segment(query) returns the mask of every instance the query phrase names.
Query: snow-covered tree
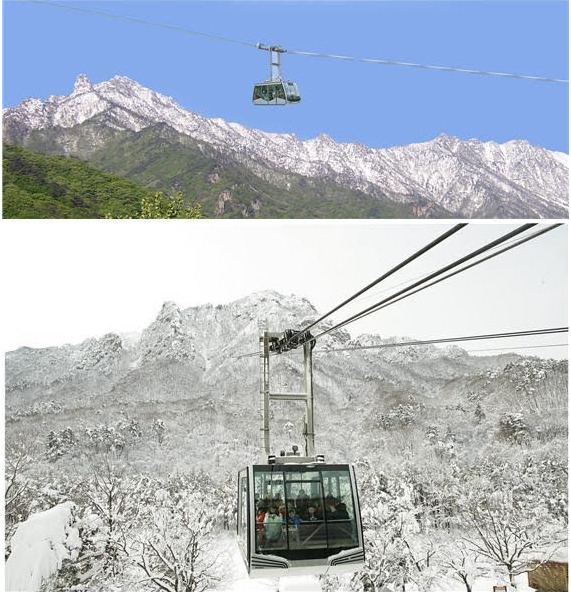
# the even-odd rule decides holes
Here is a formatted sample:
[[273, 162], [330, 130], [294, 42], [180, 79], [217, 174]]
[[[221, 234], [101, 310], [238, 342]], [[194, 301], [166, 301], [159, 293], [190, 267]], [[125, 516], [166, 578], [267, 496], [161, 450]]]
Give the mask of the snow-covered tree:
[[102, 424], [94, 428], [87, 429], [87, 436], [89, 444], [97, 453], [107, 453], [120, 454], [124, 451], [126, 444], [125, 434], [117, 427], [112, 425]]
[[467, 545], [465, 541], [459, 540], [452, 540], [450, 544], [446, 547], [441, 559], [441, 565], [443, 569], [443, 574], [451, 577], [464, 585], [467, 592], [472, 592], [473, 586], [476, 578], [485, 574], [485, 567], [482, 563], [478, 561], [478, 552], [474, 547]]
[[409, 404], [399, 404], [391, 409], [386, 413], [380, 416], [380, 424], [385, 430], [400, 429], [411, 425], [415, 422], [419, 408], [417, 405]]
[[219, 501], [216, 510], [217, 522], [222, 524], [223, 529], [228, 530], [230, 529], [230, 525], [235, 523], [237, 511], [236, 486], [235, 474], [229, 474], [226, 479], [219, 493]]
[[164, 423], [162, 419], [156, 419], [153, 421], [152, 428], [152, 432], [155, 438], [159, 445], [163, 444], [165, 437], [166, 428]]
[[519, 503], [514, 497], [511, 490], [495, 490], [483, 487], [470, 492], [461, 499], [462, 517], [472, 534], [463, 537], [464, 541], [475, 550], [480, 557], [487, 558], [506, 571], [511, 583], [514, 584], [516, 576], [528, 570], [530, 559], [536, 556], [549, 557], [567, 543], [566, 525], [553, 519], [545, 507]]
[[484, 412], [480, 403], [478, 403], [475, 409], [474, 414], [477, 423], [480, 423], [485, 420], [486, 416]]
[[99, 540], [99, 554], [105, 570], [114, 574], [120, 570], [121, 556], [125, 554], [126, 527], [133, 520], [133, 513], [138, 510], [132, 501], [133, 493], [133, 482], [126, 477], [124, 466], [111, 455], [103, 455], [94, 466], [92, 475], [87, 483], [86, 494], [91, 510], [99, 518], [101, 525], [96, 535]]
[[126, 442], [133, 443], [139, 440], [142, 436], [143, 432], [140, 424], [137, 419], [133, 418], [129, 420], [125, 419], [121, 421], [117, 424], [117, 429], [123, 436]]
[[504, 413], [500, 419], [500, 436], [506, 440], [509, 441], [520, 444], [525, 442], [528, 438], [529, 429], [525, 422], [521, 413]]
[[215, 518], [215, 514], [209, 506], [204, 504], [202, 496], [195, 494], [176, 496], [163, 489], [156, 492], [156, 505], [148, 509], [148, 527], [145, 532], [136, 538], [131, 551], [131, 558], [144, 576], [140, 582], [166, 592], [202, 592], [215, 583], [217, 555], [212, 548], [211, 534]]
[[73, 430], [69, 427], [68, 427], [60, 431], [50, 431], [47, 438], [47, 459], [53, 462], [57, 460], [74, 449], [76, 444], [76, 438]]
[[360, 484], [361, 497], [363, 501], [362, 514], [366, 553], [366, 566], [356, 574], [352, 581], [352, 589], [367, 592], [377, 592], [388, 584], [392, 584], [402, 591], [406, 583], [412, 579], [411, 572], [416, 569], [414, 558], [410, 551], [411, 538], [419, 534], [420, 528], [417, 518], [418, 509], [414, 506], [412, 490], [409, 486], [370, 470], [364, 474]]
[[31, 480], [28, 474], [33, 462], [33, 458], [29, 452], [28, 448], [21, 444], [17, 444], [6, 447], [5, 458], [5, 509], [6, 539], [8, 540], [13, 533], [14, 525], [24, 520], [28, 517], [30, 504], [30, 498]]

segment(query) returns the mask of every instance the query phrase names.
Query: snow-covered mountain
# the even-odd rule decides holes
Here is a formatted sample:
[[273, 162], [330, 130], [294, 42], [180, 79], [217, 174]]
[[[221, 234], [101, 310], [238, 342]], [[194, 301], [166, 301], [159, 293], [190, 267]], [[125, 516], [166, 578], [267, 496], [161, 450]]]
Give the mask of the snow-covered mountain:
[[[265, 291], [222, 305], [205, 305], [182, 309], [172, 302], [165, 303], [154, 320], [141, 334], [126, 341], [113, 333], [75, 345], [37, 349], [24, 347], [6, 354], [6, 441], [21, 438], [21, 433], [33, 433], [37, 448], [44, 448], [50, 431], [60, 433], [69, 427], [84, 442], [99, 430], [111, 435], [135, 422], [149, 438], [154, 424], [159, 420], [168, 434], [170, 445], [153, 453], [150, 461], [145, 447], [130, 451], [132, 462], [151, 463], [158, 471], [188, 468], [188, 458], [194, 468], [229, 470], [253, 462], [259, 457], [260, 360], [257, 354], [260, 322], [272, 330], [299, 328], [320, 315], [307, 299]], [[317, 450], [324, 451], [330, 462], [354, 461], [365, 455], [381, 455], [403, 442], [400, 430], [415, 429], [443, 435], [452, 430], [458, 441], [471, 438], [476, 434], [496, 434], [501, 413], [517, 412], [538, 421], [531, 409], [540, 404], [563, 405], [567, 399], [567, 362], [524, 357], [513, 354], [482, 357], [472, 356], [459, 347], [411, 346], [396, 348], [331, 351], [395, 341], [394, 337], [371, 335], [352, 338], [343, 328], [320, 338], [314, 352], [314, 385]], [[302, 442], [303, 405], [277, 401], [272, 404], [272, 447], [277, 451]], [[271, 385], [277, 392], [298, 392], [303, 386], [303, 358], [299, 351], [271, 359]], [[476, 413], [484, 409], [488, 424], [478, 429]], [[545, 421], [550, 427], [553, 421], [548, 411]], [[328, 327], [320, 323], [315, 332]]]
[[51, 96], [46, 101], [35, 98], [3, 111], [3, 131], [6, 142], [25, 145], [30, 134], [43, 130], [61, 130], [65, 139], [61, 148], [65, 153], [76, 154], [80, 140], [67, 132], [87, 122], [95, 124], [100, 133], [91, 129], [89, 141], [94, 147], [100, 147], [108, 136], [103, 131], [126, 130], [138, 132], [161, 122], [181, 134], [208, 145], [219, 153], [231, 158], [259, 174], [261, 168], [288, 172], [331, 182], [381, 198], [401, 203], [425, 203], [421, 216], [433, 206], [459, 217], [567, 217], [569, 196], [568, 173], [568, 155], [533, 146], [523, 139], [500, 144], [473, 139], [466, 141], [444, 135], [427, 142], [383, 149], [371, 148], [359, 143], [337, 143], [325, 134], [303, 142], [294, 135], [269, 133], [225, 121], [219, 118], [208, 119], [183, 108], [172, 99], [144, 87], [129, 78], [121, 76], [93, 85], [84, 74], [78, 76], [73, 92], [67, 96]]
[[[291, 328], [298, 329], [314, 321], [320, 314], [307, 299], [296, 295], [283, 295], [272, 290], [264, 290], [223, 305], [209, 304], [183, 309], [173, 302], [165, 302], [154, 321], [140, 333], [131, 333], [126, 338], [112, 332], [99, 338], [89, 338], [79, 344], [38, 348], [23, 347], [6, 354], [6, 386], [8, 391], [35, 386], [42, 388], [88, 376], [117, 378], [150, 365], [167, 363], [191, 368], [199, 374], [202, 382], [215, 383], [224, 366], [243, 366], [238, 376], [250, 371], [243, 365], [258, 364], [257, 356], [242, 358], [243, 353], [257, 353], [260, 326], [266, 326], [271, 330]], [[393, 374], [396, 370], [389, 365], [421, 366], [427, 363], [427, 368], [414, 370], [415, 374], [427, 371], [432, 376], [435, 372], [431, 365], [445, 360], [445, 364], [466, 366], [469, 373], [484, 368], [495, 368], [521, 357], [514, 354], [485, 357], [473, 357], [456, 345], [437, 347], [433, 345], [413, 346], [373, 350], [351, 351], [349, 349], [412, 340], [414, 336], [399, 337], [365, 334], [353, 337], [342, 327], [322, 337], [319, 342], [317, 364], [323, 369], [327, 369], [326, 359], [335, 359], [342, 365], [353, 365], [356, 358], [366, 362], [388, 364], [385, 376]], [[332, 326], [334, 320], [323, 320], [312, 331], [319, 334]], [[343, 376], [358, 372], [347, 368]], [[248, 380], [257, 381], [258, 376], [255, 372]]]
[[[308, 300], [295, 295], [285, 296], [273, 291], [262, 291], [223, 305], [205, 305], [182, 309], [172, 302], [165, 303], [152, 323], [137, 337], [132, 334], [127, 342], [115, 333], [88, 339], [81, 344], [37, 349], [24, 347], [6, 354], [6, 413], [27, 416], [35, 409], [101, 409], [105, 407], [173, 404], [184, 401], [187, 406], [206, 400], [222, 405], [236, 404], [234, 411], [249, 409], [253, 414], [258, 406], [259, 356], [243, 357], [243, 353], [257, 353], [260, 322], [270, 329], [300, 328], [318, 317], [318, 313]], [[440, 397], [443, 401], [460, 396], [478, 380], [486, 381], [487, 372], [498, 373], [509, 363], [517, 363], [524, 358], [513, 354], [483, 358], [471, 356], [459, 347], [426, 346], [348, 351], [330, 351], [348, 347], [368, 346], [398, 339], [390, 336], [364, 335], [353, 338], [341, 328], [323, 337], [316, 348], [314, 381], [319, 408], [343, 409], [354, 400], [360, 401], [359, 405], [375, 400], [377, 410], [411, 399], [425, 402]], [[273, 376], [286, 389], [295, 390], [296, 381], [301, 381], [301, 355], [295, 353], [272, 360]], [[318, 323], [315, 331], [320, 332], [331, 326], [328, 322]]]

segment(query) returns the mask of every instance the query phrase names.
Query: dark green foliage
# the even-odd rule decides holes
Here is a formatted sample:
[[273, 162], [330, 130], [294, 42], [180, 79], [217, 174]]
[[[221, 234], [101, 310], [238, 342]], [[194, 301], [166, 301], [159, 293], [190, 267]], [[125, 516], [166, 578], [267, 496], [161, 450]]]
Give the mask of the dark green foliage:
[[166, 126], [159, 124], [136, 133], [124, 132], [123, 136], [106, 142], [105, 146], [89, 156], [90, 163], [151, 188], [169, 192], [181, 190], [186, 196], [192, 196], [203, 205], [204, 217], [243, 218], [364, 218], [372, 217], [385, 218], [412, 217], [410, 207], [387, 200], [382, 200], [335, 184], [312, 179], [291, 173], [277, 172], [259, 165], [259, 176], [238, 162], [217, 153], [211, 148], [179, 134]]
[[157, 192], [152, 196], [143, 198], [141, 202], [141, 212], [139, 217], [142, 219], [172, 219], [176, 218], [183, 219], [197, 219], [202, 217], [202, 208], [201, 204], [192, 203], [190, 204], [185, 204], [182, 192], [178, 192], [173, 196], [164, 196], [161, 192]]
[[140, 204], [143, 198], [149, 195], [149, 191], [130, 181], [108, 173], [99, 171], [77, 159], [63, 156], [47, 156], [31, 152], [25, 149], [4, 144], [3, 149], [3, 218], [103, 218], [107, 213], [115, 217], [136, 217], [140, 209]]
[[[152, 190], [170, 194], [182, 191], [188, 200], [194, 199], [201, 204], [203, 217], [240, 218], [416, 218], [413, 205], [394, 202], [389, 195], [372, 196], [360, 191], [352, 190], [334, 182], [326, 182], [296, 174], [273, 170], [260, 162], [250, 162], [245, 154], [234, 159], [216, 151], [213, 147], [178, 133], [165, 124], [157, 124], [137, 132], [111, 130], [99, 127], [94, 122], [86, 122], [68, 130], [42, 130], [33, 132], [26, 139], [26, 146], [39, 152], [53, 154], [62, 154], [71, 143], [77, 148], [75, 154], [101, 169], [131, 180]], [[431, 212], [433, 216], [447, 217], [447, 213], [443, 210]], [[112, 218], [120, 217], [116, 213], [110, 212]]]

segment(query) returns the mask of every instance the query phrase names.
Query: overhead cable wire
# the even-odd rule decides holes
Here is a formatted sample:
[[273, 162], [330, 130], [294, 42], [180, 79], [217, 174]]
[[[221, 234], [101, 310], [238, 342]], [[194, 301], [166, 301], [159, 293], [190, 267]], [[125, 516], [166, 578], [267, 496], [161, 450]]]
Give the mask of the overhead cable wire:
[[[498, 245], [509, 240], [515, 236], [524, 232], [536, 225], [536, 223], [527, 223], [483, 246], [421, 279], [411, 285], [357, 313], [313, 337], [315, 340], [350, 323], [360, 319], [378, 310], [385, 305], [393, 304], [396, 299], [403, 295], [412, 295], [414, 289], [420, 286], [475, 257], [480, 255]], [[492, 255], [496, 257], [499, 252]]]
[[468, 353], [477, 352], [506, 351], [537, 349], [553, 347], [568, 347], [568, 343], [558, 343], [554, 344], [535, 345], [523, 346], [515, 346], [507, 348], [493, 348], [475, 349], [463, 350]]
[[[361, 319], [371, 314], [398, 302], [454, 276], [508, 251], [540, 236], [562, 225], [562, 223], [556, 223], [509, 244], [503, 248], [455, 271], [426, 285], [422, 286], [415, 290], [409, 291], [417, 285], [426, 281], [447, 270], [445, 268], [428, 276], [424, 281], [420, 281], [392, 296], [387, 298], [382, 301], [355, 315], [349, 320], [344, 321], [314, 337], [316, 339], [330, 332], [335, 328], [340, 328], [351, 322]], [[474, 253], [467, 256], [467, 258], [473, 258]], [[456, 261], [453, 266], [459, 265]], [[533, 226], [536, 224], [526, 225]]]
[[501, 339], [508, 338], [528, 336], [534, 336], [558, 334], [568, 332], [568, 327], [556, 327], [558, 328], [540, 329], [508, 332], [443, 338], [439, 338], [424, 340], [416, 340], [404, 342], [397, 342], [373, 345], [368, 345], [338, 348], [315, 350], [313, 354], [321, 354], [335, 352], [341, 352], [372, 349], [383, 349], [399, 347], [430, 345], [444, 343], [467, 342], [471, 341]]
[[[314, 57], [326, 59], [357, 62], [420, 69], [431, 71], [438, 71], [469, 74], [474, 75], [554, 83], [568, 84], [570, 80], [539, 75], [476, 69], [454, 66], [427, 64], [407, 61], [377, 58], [360, 57], [298, 50], [290, 50], [280, 47], [281, 52], [304, 57]], [[93, 9], [54, 2], [50, 0], [20, 0], [20, 2], [43, 5], [80, 13], [97, 15], [117, 20], [180, 32], [185, 34], [207, 38], [214, 41], [236, 44], [259, 49], [268, 49], [276, 46], [266, 46], [262, 44], [194, 30], [180, 26], [119, 14], [98, 9]]]
[[[456, 261], [427, 276], [418, 282], [377, 303], [311, 338], [316, 340], [327, 334], [348, 324], [354, 322], [382, 309], [458, 274], [467, 270], [536, 238], [562, 225], [564, 223], [555, 223], [516, 241], [510, 240], [515, 236], [537, 225], [537, 223], [527, 223]], [[491, 254], [424, 286], [422, 284], [482, 253], [492, 249], [507, 241], [507, 246]], [[252, 352], [236, 357], [240, 359], [259, 355], [259, 352]], [[412, 291], [415, 287], [419, 288]]]
[[451, 228], [398, 264], [382, 275], [378, 278], [361, 289], [332, 309], [299, 331], [294, 334], [288, 342], [293, 340], [298, 336], [307, 331], [323, 320], [337, 311], [389, 277], [410, 263], [435, 247], [466, 226], [468, 223], [460, 223]]
[[[370, 300], [377, 298], [382, 295], [390, 292], [400, 287], [408, 284], [424, 277], [425, 277], [425, 274], [421, 274], [410, 277], [399, 282], [378, 290], [373, 290], [370, 294], [366, 294], [362, 296], [361, 301]], [[517, 236], [510, 241], [508, 241], [502, 246], [504, 247], [510, 244], [514, 243], [518, 240]], [[499, 245], [495, 247], [490, 251], [498, 250], [503, 247]]]
[[[428, 345], [486, 340], [491, 340], [524, 337], [534, 337], [548, 335], [554, 335], [564, 333], [568, 333], [569, 328], [567, 326], [551, 328], [514, 331], [476, 335], [471, 335], [456, 337], [448, 337], [420, 340], [416, 340], [396, 342], [373, 345], [352, 346], [348, 347], [324, 349], [318, 349], [314, 350], [313, 354], [326, 354], [340, 352], [380, 349], [387, 349]], [[543, 345], [537, 345], [521, 346], [521, 349], [562, 346], [568, 344], [547, 344]], [[238, 356], [234, 359], [240, 359], [260, 354], [258, 352], [253, 352]], [[489, 351], [500, 350], [503, 348], [489, 348]], [[514, 346], [506, 349], [509, 350], [518, 349], [518, 347]], [[487, 350], [467, 350], [465, 351], [488, 351]]]
[[347, 56], [295, 50], [286, 50], [289, 54], [328, 59], [340, 60], [385, 65], [407, 67], [426, 70], [441, 71], [470, 74], [474, 75], [520, 79], [544, 82], [569, 84], [569, 80], [538, 75], [534, 75], [517, 73], [492, 71], [443, 65], [425, 64], [405, 61], [373, 58], [362, 58], [351, 56]]
[[87, 8], [76, 5], [63, 4], [46, 0], [20, 0], [21, 2], [33, 4], [44, 5], [84, 14], [92, 14], [122, 21], [175, 31], [194, 36], [198, 36], [210, 39], [216, 41], [242, 45], [250, 47], [257, 48], [257, 44], [255, 43], [214, 34], [189, 29], [181, 26], [158, 22], [150, 21], [146, 19], [119, 14], [104, 10]]

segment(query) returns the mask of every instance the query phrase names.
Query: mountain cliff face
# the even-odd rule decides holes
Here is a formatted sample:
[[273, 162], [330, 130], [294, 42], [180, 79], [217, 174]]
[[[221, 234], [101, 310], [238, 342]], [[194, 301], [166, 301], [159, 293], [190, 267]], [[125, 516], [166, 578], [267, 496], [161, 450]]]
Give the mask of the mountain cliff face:
[[267, 133], [217, 118], [209, 119], [184, 109], [173, 100], [121, 76], [93, 85], [85, 75], [80, 75], [70, 96], [51, 96], [48, 100], [30, 99], [3, 112], [4, 139], [10, 143], [32, 145], [48, 132], [51, 143], [61, 152], [86, 157], [122, 132], [139, 133], [158, 124], [164, 124], [179, 134], [205, 146], [223, 158], [228, 158], [265, 179], [284, 173], [300, 175], [309, 179], [331, 182], [376, 198], [415, 206], [415, 216], [448, 215], [463, 217], [566, 217], [568, 209], [568, 155], [532, 146], [524, 140], [515, 140], [502, 144], [475, 140], [463, 141], [444, 134], [429, 142], [385, 149], [374, 149], [358, 143], [339, 144], [326, 135], [302, 142], [295, 135]]
[[[245, 463], [257, 457], [259, 440], [259, 364], [258, 347], [259, 323], [266, 324], [270, 330], [301, 327], [319, 315], [308, 300], [266, 290], [225, 305], [206, 305], [181, 310], [175, 303], [165, 303], [153, 323], [138, 335], [122, 336], [111, 334], [76, 345], [39, 349], [21, 348], [6, 354], [6, 427], [8, 438], [34, 424], [40, 434], [70, 425], [82, 428], [136, 418], [142, 425], [161, 418], [172, 436], [172, 466], [190, 457], [207, 466], [213, 459], [200, 452], [209, 447], [222, 452], [233, 441], [234, 457]], [[475, 357], [456, 346], [443, 348], [428, 346], [374, 350], [332, 351], [339, 348], [378, 344], [395, 339], [368, 334], [353, 339], [341, 329], [320, 339], [314, 351], [314, 386], [318, 450], [325, 450], [330, 460], [354, 460], [366, 451], [374, 451], [391, 441], [393, 427], [406, 427], [411, 420], [422, 426], [436, 423], [443, 432], [448, 421], [455, 430], [473, 422], [476, 406], [480, 405], [491, 415], [499, 415], [502, 411], [526, 409], [528, 396], [541, 401], [547, 393], [566, 392], [566, 363], [510, 355]], [[303, 365], [301, 352], [295, 351], [271, 359], [272, 388], [295, 393], [301, 386]], [[283, 426], [291, 422], [300, 441], [303, 409], [296, 404], [278, 402], [272, 405], [272, 437], [277, 450], [292, 444]], [[314, 331], [320, 331], [331, 325], [321, 324]], [[347, 439], [349, 433], [359, 437]]]

